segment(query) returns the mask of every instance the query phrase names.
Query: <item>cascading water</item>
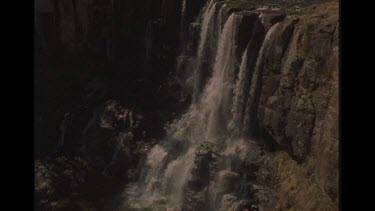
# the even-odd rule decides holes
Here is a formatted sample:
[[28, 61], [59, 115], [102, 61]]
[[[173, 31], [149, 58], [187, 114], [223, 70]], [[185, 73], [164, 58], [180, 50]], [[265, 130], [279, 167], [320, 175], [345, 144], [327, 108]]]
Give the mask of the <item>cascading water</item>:
[[[243, 121], [238, 117], [244, 113], [245, 92], [249, 92], [244, 87], [249, 82], [246, 75], [248, 50], [247, 48], [243, 54], [242, 61], [238, 61], [236, 55], [236, 36], [242, 16], [232, 12], [225, 23], [217, 43], [212, 75], [201, 92], [197, 89], [193, 90], [196, 98], [186, 113], [166, 126], [167, 139], [151, 149], [146, 159], [139, 181], [130, 185], [125, 192], [127, 206], [133, 209], [172, 210], [182, 210], [186, 199], [186, 187], [191, 180], [197, 151], [202, 144], [210, 143], [221, 148], [220, 152], [221, 161], [217, 163], [217, 169], [207, 189], [208, 196], [207, 203], [210, 210], [237, 210], [246, 202], [242, 199], [246, 197], [246, 181], [247, 173], [241, 170], [241, 166], [248, 158], [250, 148], [248, 142], [243, 139], [239, 131], [233, 132], [235, 128], [241, 129]], [[208, 5], [204, 15], [199, 45], [196, 58], [190, 67], [194, 67], [190, 79], [199, 84], [201, 80], [200, 71], [201, 67], [199, 63], [204, 59], [204, 50], [208, 45], [212, 31], [217, 30], [214, 23], [217, 15], [215, 4], [211, 1]], [[264, 50], [267, 46], [270, 37], [274, 30], [273, 26], [268, 32], [261, 48], [259, 59], [263, 58]], [[230, 189], [230, 181], [238, 181], [235, 190]], [[258, 61], [256, 69], [259, 69], [262, 61]]]
[[216, 19], [217, 14], [218, 10], [217, 4], [213, 1], [210, 1], [206, 7], [206, 11], [203, 15], [203, 18], [201, 26], [199, 45], [198, 44], [197, 54], [195, 58], [189, 67], [189, 68], [193, 70], [193, 74], [188, 79], [188, 83], [193, 84], [193, 101], [196, 102], [201, 91], [202, 79], [203, 76], [202, 69], [205, 62], [207, 67], [211, 66], [213, 62], [212, 55], [216, 55], [215, 54], [217, 43], [217, 33], [215, 33]]
[[[248, 126], [247, 122], [244, 122], [244, 119], [246, 108], [247, 103], [249, 99], [249, 92], [252, 78], [258, 56], [259, 51], [265, 35], [263, 24], [261, 23], [261, 19], [257, 19], [254, 25], [251, 39], [244, 52], [241, 58], [241, 62], [240, 67], [238, 74], [236, 85], [235, 85], [233, 101], [231, 111], [233, 116], [229, 124], [229, 129], [233, 136], [237, 136], [243, 134], [247, 134]], [[261, 16], [258, 17], [261, 18]]]
[[241, 120], [243, 113], [245, 97], [245, 92], [248, 81], [246, 80], [248, 79], [247, 72], [247, 64], [248, 50], [247, 48], [242, 56], [238, 78], [234, 92], [233, 104], [232, 105], [231, 111], [233, 115], [232, 119], [229, 125], [229, 129], [231, 130], [233, 134], [239, 135], [240, 132], [242, 127], [242, 122]]
[[[264, 59], [267, 52], [267, 48], [269, 47], [273, 33], [275, 32], [279, 25], [279, 23], [276, 23], [269, 29], [265, 37], [259, 52], [259, 54], [258, 58], [256, 62], [255, 71], [251, 80], [251, 84], [246, 105], [245, 114], [243, 118], [243, 125], [250, 125], [250, 122], [255, 118], [254, 114], [255, 112], [254, 111], [257, 107], [255, 100], [257, 99], [255, 95], [258, 89], [260, 78], [262, 76], [261, 72], [263, 69]], [[249, 133], [249, 128], [244, 126], [243, 131], [245, 133]], [[263, 20], [261, 15], [260, 17], [262, 21]]]

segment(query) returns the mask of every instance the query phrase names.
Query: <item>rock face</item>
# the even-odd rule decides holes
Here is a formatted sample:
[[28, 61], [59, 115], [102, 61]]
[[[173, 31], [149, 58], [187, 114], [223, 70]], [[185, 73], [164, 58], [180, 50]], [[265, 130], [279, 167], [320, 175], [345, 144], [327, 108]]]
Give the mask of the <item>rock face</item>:
[[210, 144], [202, 144], [195, 150], [194, 166], [192, 170], [192, 179], [188, 182], [187, 186], [188, 186], [186, 191], [187, 199], [185, 203], [185, 208], [188, 210], [206, 210], [210, 207], [207, 203], [208, 199], [207, 196], [208, 186], [211, 179], [212, 181], [212, 174], [214, 166], [213, 165], [215, 160], [215, 156], [213, 148]]
[[[315, 169], [318, 175], [318, 180], [323, 186], [326, 193], [330, 195], [331, 199], [337, 201], [338, 193], [338, 104], [338, 39], [337, 34], [338, 20], [337, 5], [332, 4], [327, 6], [318, 12], [318, 8], [312, 9], [299, 17], [299, 21], [296, 25], [288, 47], [278, 68], [262, 76], [262, 87], [260, 97], [260, 105], [258, 109], [258, 116], [260, 123], [277, 142], [288, 147], [292, 156], [298, 161], [302, 162], [311, 159], [317, 159]], [[331, 167], [327, 169], [326, 162], [322, 161], [322, 156], [328, 159]]]
[[[273, 35], [270, 39], [272, 44], [268, 46], [265, 54], [259, 56], [264, 57], [260, 69], [255, 69], [251, 79], [250, 95], [252, 99], [249, 105], [252, 109], [250, 117], [251, 121], [250, 127], [260, 133], [263, 127], [266, 131], [258, 135], [264, 139], [272, 139], [285, 148], [293, 159], [310, 172], [310, 176], [319, 187], [317, 191], [325, 193], [321, 197], [328, 201], [326, 207], [337, 207], [338, 197], [338, 112], [338, 38], [337, 34], [338, 22], [338, 9], [337, 4], [327, 3], [307, 8], [304, 13], [288, 16], [278, 24]], [[288, 206], [301, 206], [301, 210], [307, 208], [297, 203]], [[324, 156], [327, 161], [323, 162]], [[307, 194], [300, 190], [302, 194]]]
[[[186, 200], [183, 209], [190, 210], [238, 210], [251, 208], [255, 210], [262, 209], [271, 210], [277, 196], [273, 193], [273, 189], [277, 187], [276, 169], [270, 156], [263, 152], [261, 146], [254, 142], [244, 144], [240, 141], [231, 146], [236, 154], [211, 143], [203, 143], [195, 151], [194, 165], [192, 171], [192, 175], [186, 187]], [[230, 170], [222, 170], [224, 166], [230, 165]]]
[[[82, 198], [98, 198], [94, 195], [102, 191], [104, 192], [104, 188], [100, 187], [97, 185], [99, 181], [103, 182], [105, 181], [102, 176], [95, 171], [87, 162], [79, 158], [69, 158], [62, 156], [56, 158], [42, 161], [35, 161], [35, 196], [36, 200], [35, 207], [36, 210], [83, 210], [89, 207], [89, 202], [86, 206], [82, 205]], [[108, 181], [104, 184], [109, 185]], [[105, 194], [109, 193], [107, 190]]]
[[[277, 43], [269, 50], [270, 60], [268, 64], [274, 70], [266, 68], [263, 78], [263, 84], [260, 99], [260, 106], [258, 110], [258, 117], [267, 130], [275, 139], [278, 143], [290, 145], [293, 155], [299, 159], [304, 159], [309, 152], [314, 132], [315, 125], [322, 121], [318, 116], [323, 116], [326, 111], [325, 106], [328, 102], [330, 97], [328, 93], [337, 91], [330, 88], [332, 73], [337, 72], [337, 67], [333, 67], [330, 63], [331, 57], [336, 57], [335, 52], [338, 47], [335, 43], [334, 31], [337, 24], [337, 13], [324, 13], [319, 16], [305, 15], [301, 17], [299, 22], [295, 27], [292, 37], [290, 32], [284, 36], [290, 38], [290, 44], [288, 49], [282, 48], [278, 51], [281, 53], [285, 52], [283, 60], [277, 59], [276, 50], [278, 47]], [[279, 62], [273, 65], [272, 60]], [[316, 18], [325, 16], [329, 16], [325, 18]], [[329, 96], [322, 96], [323, 93]]]
[[[44, 210], [59, 208], [63, 210], [70, 209], [69, 206], [78, 206], [77, 210], [88, 209], [80, 207], [79, 203], [87, 203], [87, 206], [103, 206], [93, 202], [101, 197], [105, 197], [121, 190], [122, 185], [128, 181], [134, 179], [136, 166], [142, 156], [149, 149], [152, 144], [153, 140], [146, 140], [144, 128], [142, 124], [143, 116], [131, 110], [124, 107], [114, 100], [110, 100], [96, 106], [92, 111], [91, 117], [87, 114], [90, 110], [71, 113], [66, 114], [61, 126], [62, 132], [55, 155], [49, 156], [48, 158], [36, 161], [35, 167], [36, 177], [36, 195], [39, 209]], [[115, 206], [114, 201], [110, 199], [107, 203], [105, 198], [104, 205], [111, 202]], [[101, 184], [98, 189], [92, 188], [97, 186]], [[60, 178], [64, 174], [64, 179]], [[98, 195], [95, 194], [104, 192]]]
[[[247, 80], [244, 85], [249, 92], [249, 100], [246, 105], [248, 112], [248, 117], [249, 136], [264, 140], [268, 143], [274, 143], [288, 152], [292, 159], [299, 163], [301, 170], [294, 169], [303, 184], [303, 177], [314, 178], [309, 180], [317, 190], [311, 191], [296, 190], [296, 194], [308, 195], [316, 199], [307, 209], [322, 206], [328, 209], [336, 209], [338, 201], [338, 105], [338, 5], [334, 3], [325, 3], [306, 8], [302, 13], [285, 14], [281, 12], [264, 13], [261, 27], [253, 29], [258, 31], [252, 36], [259, 36], [244, 42], [255, 52], [247, 52], [248, 64]], [[227, 4], [220, 9], [222, 18], [228, 17], [232, 11], [245, 10]], [[263, 50], [259, 50], [257, 43], [261, 43], [265, 35], [264, 31], [269, 31], [272, 27], [273, 32]], [[316, 197], [313, 192], [319, 192], [327, 205], [322, 205]], [[300, 203], [295, 201], [283, 206], [291, 206], [304, 208]], [[296, 195], [290, 194], [286, 200], [300, 200]], [[252, 34], [241, 29], [251, 24], [240, 27], [239, 32]], [[284, 187], [280, 185], [280, 192], [287, 192]], [[258, 62], [254, 65], [254, 58], [258, 57]], [[308, 172], [302, 174], [296, 172], [303, 170]], [[238, 52], [244, 52], [239, 45]], [[294, 174], [289, 172], [289, 176]], [[202, 194], [197, 192], [197, 196]]]
[[[60, 1], [52, 0], [44, 1], [40, 0], [36, 9], [36, 37], [39, 51], [38, 54], [48, 56], [52, 51], [52, 56], [46, 57], [60, 62], [71, 63], [84, 63], [92, 67], [99, 68], [108, 68], [108, 66], [117, 69], [121, 69], [125, 67], [126, 74], [132, 74], [132, 70], [136, 67], [142, 66], [145, 50], [144, 39], [148, 20], [161, 16], [175, 22], [166, 24], [168, 30], [165, 34], [176, 39], [178, 36], [177, 32], [169, 32], [179, 27], [174, 25], [180, 18], [170, 18], [178, 16], [178, 5], [182, 4], [173, 5], [173, 1], [164, 1], [163, 6], [161, 0], [157, 1], [146, 0], [142, 1], [114, 0], [109, 1], [95, 0], [76, 0]], [[176, 43], [168, 43], [171, 47], [176, 46]]]

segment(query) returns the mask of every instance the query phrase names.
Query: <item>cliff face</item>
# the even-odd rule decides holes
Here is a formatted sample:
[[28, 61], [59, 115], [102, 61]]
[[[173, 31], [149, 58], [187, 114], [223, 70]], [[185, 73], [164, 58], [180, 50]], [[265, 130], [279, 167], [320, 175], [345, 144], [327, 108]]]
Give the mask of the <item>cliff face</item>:
[[[115, 64], [116, 69], [125, 68], [128, 75], [136, 70], [143, 69], [145, 53], [153, 43], [145, 42], [147, 33], [153, 22], [157, 25], [160, 35], [157, 39], [159, 48], [154, 49], [156, 54], [161, 53], [166, 57], [176, 57], [179, 52], [181, 30], [187, 31], [185, 24], [194, 21], [205, 1], [193, 0], [195, 1], [147, 0], [139, 1], [119, 0], [104, 1], [98, 0], [70, 0], [66, 1], [46, 0], [38, 0], [35, 7], [36, 11], [36, 31], [37, 47], [41, 50], [37, 53], [42, 56], [46, 54], [53, 59], [66, 62], [90, 63], [90, 69], [99, 67], [111, 69], [107, 66]], [[175, 60], [159, 58], [158, 63], [169, 62], [165, 65], [170, 70]], [[149, 34], [155, 39], [158, 34]]]
[[[271, 161], [265, 163], [259, 172], [265, 169], [277, 180], [276, 207], [283, 210], [316, 210], [325, 209], [334, 210], [338, 209], [339, 147], [338, 123], [339, 43], [338, 4], [332, 2], [313, 5], [295, 13], [275, 11], [268, 12], [252, 11], [253, 3], [229, 3], [222, 6], [218, 15], [222, 23], [234, 12], [244, 17], [238, 29], [237, 58], [244, 53], [246, 60], [247, 73], [237, 72], [240, 79], [242, 73], [246, 79], [242, 84], [243, 92], [248, 93], [248, 100], [242, 103], [243, 108], [240, 116], [244, 122], [245, 130], [250, 137], [264, 141], [269, 146], [276, 150], [267, 155]], [[255, 14], [263, 14], [261, 25], [257, 16], [253, 18]], [[269, 40], [266, 45], [259, 46], [265, 38]], [[266, 33], [271, 30], [272, 34], [266, 38]], [[258, 175], [258, 181], [262, 180], [262, 175]], [[251, 12], [246, 13], [240, 12], [247, 10]]]
[[[282, 3], [278, 5], [253, 1], [146, 0], [140, 1], [123, 1], [74, 0], [70, 1], [51, 1], [37, 5], [36, 23], [38, 64], [46, 64], [48, 58], [65, 63], [81, 63], [82, 71], [90, 72], [91, 82], [86, 84], [87, 80], [76, 79], [86, 90], [67, 112], [61, 113], [60, 135], [52, 143], [54, 150], [36, 162], [36, 179], [37, 205], [39, 210], [58, 209], [62, 210], [142, 209], [157, 207], [162, 209], [170, 207], [189, 210], [338, 210], [339, 188], [339, 120], [339, 8], [337, 2]], [[60, 181], [60, 174], [66, 175], [65, 186]], [[95, 189], [89, 188], [99, 183], [104, 185]], [[104, 193], [90, 195], [92, 191]]]
[[[56, 50], [56, 47], [51, 45], [58, 43], [60, 47], [58, 56], [63, 57], [65, 61], [95, 62], [95, 65], [104, 65], [100, 63], [113, 63], [118, 56], [120, 60], [124, 58], [121, 54], [127, 51], [132, 53], [141, 58], [142, 45], [135, 45], [130, 43], [142, 43], [142, 39], [147, 21], [150, 17], [156, 16], [159, 10], [156, 6], [161, 4], [154, 1], [144, 1], [140, 2], [128, 1], [114, 1], [82, 0], [56, 1], [49, 0], [50, 10], [47, 11], [36, 8], [36, 17], [39, 22], [39, 35], [41, 40], [45, 40], [48, 38], [55, 39], [55, 43], [48, 42], [49, 46], [44, 46], [43, 50], [49, 51]], [[53, 22], [48, 25], [43, 23]], [[57, 32], [52, 35], [51, 31]], [[128, 59], [134, 59], [134, 57]]]
[[[296, 210], [305, 209], [313, 210], [318, 209], [337, 209], [338, 197], [339, 151], [338, 114], [339, 110], [338, 103], [339, 66], [338, 21], [338, 4], [330, 3], [310, 7], [301, 15], [297, 16], [298, 21], [294, 22], [294, 29], [292, 33], [286, 33], [288, 20], [282, 21], [281, 33], [291, 38], [286, 48], [284, 42], [276, 43], [268, 50], [268, 61], [265, 65], [261, 79], [262, 88], [260, 88], [259, 105], [257, 111], [258, 124], [265, 129], [270, 136], [278, 143], [287, 147], [289, 153], [294, 160], [298, 161], [299, 165], [293, 164], [304, 171], [299, 175], [298, 170], [290, 168], [287, 163], [282, 163], [278, 166], [281, 176], [281, 192], [289, 192], [280, 198], [293, 201], [285, 209], [289, 206]], [[299, 178], [297, 184], [291, 185], [294, 181], [290, 177]], [[314, 204], [310, 199], [320, 197]], [[281, 52], [285, 52], [283, 56], [279, 57]], [[310, 203], [299, 203], [306, 200]]]
[[[37, 136], [40, 141], [36, 143], [37, 156], [51, 152], [59, 135], [59, 124], [63, 119], [64, 113], [72, 109], [81, 103], [87, 83], [98, 80], [104, 81], [107, 93], [96, 101], [102, 101], [111, 98], [120, 99], [136, 106], [140, 107], [151, 102], [152, 106], [158, 106], [159, 101], [166, 101], [169, 96], [168, 90], [160, 96], [157, 92], [161, 85], [165, 86], [169, 74], [174, 68], [174, 58], [178, 50], [179, 27], [175, 24], [180, 21], [181, 1], [178, 5], [172, 1], [151, 0], [139, 1], [129, 1], [70, 0], [66, 1], [46, 0], [37, 0], [35, 6], [35, 36], [36, 72], [35, 76], [36, 86], [36, 103], [37, 129]], [[145, 41], [149, 23], [157, 19], [168, 19], [156, 26], [161, 35], [151, 34], [154, 49]], [[190, 1], [187, 11], [190, 17], [195, 14], [194, 10], [199, 10], [197, 2]], [[148, 50], [152, 56], [152, 61], [147, 62], [145, 56]], [[134, 101], [142, 101], [135, 105]], [[146, 95], [151, 97], [144, 100]], [[153, 67], [151, 72], [149, 66]]]

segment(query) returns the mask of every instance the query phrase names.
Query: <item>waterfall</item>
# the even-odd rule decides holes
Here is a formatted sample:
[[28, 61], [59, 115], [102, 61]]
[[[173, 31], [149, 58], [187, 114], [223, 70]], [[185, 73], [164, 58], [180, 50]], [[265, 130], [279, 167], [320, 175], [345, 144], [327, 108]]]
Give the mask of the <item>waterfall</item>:
[[238, 25], [238, 21], [240, 17], [233, 14], [229, 18], [224, 27], [223, 33], [221, 34], [220, 38], [214, 66], [214, 71], [211, 78], [208, 82], [198, 102], [192, 104], [190, 110], [179, 119], [172, 123], [169, 129], [170, 135], [175, 139], [181, 140], [188, 139], [193, 143], [203, 141], [215, 142], [220, 133], [219, 131], [225, 132], [226, 128], [226, 125], [219, 125], [223, 122], [220, 118], [230, 115], [230, 108], [229, 110], [234, 85], [233, 84], [235, 77], [234, 71], [238, 63], [235, 56], [235, 51], [234, 40], [236, 33], [236, 29]]
[[202, 77], [202, 67], [203, 63], [208, 63], [210, 66], [210, 60], [209, 55], [215, 55], [214, 48], [213, 46], [216, 46], [215, 39], [216, 33], [214, 33], [215, 26], [216, 20], [217, 9], [216, 5], [213, 0], [211, 0], [207, 6], [206, 12], [204, 13], [203, 18], [201, 29], [200, 36], [196, 58], [195, 58], [191, 67], [193, 70], [193, 76], [189, 79], [193, 81], [193, 101], [196, 102], [199, 95], [201, 91]]
[[[202, 92], [206, 78], [212, 73], [213, 66], [215, 61], [218, 44], [221, 32], [218, 21], [218, 15], [223, 4], [214, 0], [209, 0], [202, 10], [197, 19], [200, 24], [194, 23], [194, 27], [200, 26], [199, 38], [196, 42], [198, 43], [197, 48], [195, 53], [189, 52], [191, 50], [191, 40], [187, 44], [183, 40], [181, 45], [185, 45], [181, 54], [177, 59], [177, 72], [185, 81], [184, 87], [190, 87], [190, 91], [192, 94], [193, 102], [197, 102], [199, 96]], [[184, 29], [187, 27], [180, 26]]]
[[224, 125], [219, 125], [224, 122], [220, 118], [226, 119], [228, 115], [228, 110], [231, 100], [231, 94], [233, 89], [234, 73], [235, 65], [237, 65], [235, 51], [234, 40], [238, 22], [238, 16], [232, 14], [227, 21], [222, 32], [219, 43], [217, 54], [215, 59], [214, 72], [212, 77], [208, 84], [206, 89], [202, 97], [202, 107], [208, 110], [209, 119], [208, 120], [206, 140], [211, 141], [216, 139], [220, 132], [225, 132]]
[[232, 114], [232, 118], [229, 124], [228, 128], [233, 136], [238, 136], [246, 134], [244, 131], [246, 128], [244, 123], [244, 119], [246, 107], [249, 98], [248, 96], [250, 87], [250, 83], [252, 78], [255, 66], [258, 56], [258, 52], [260, 48], [265, 35], [264, 28], [261, 23], [261, 19], [262, 15], [259, 15], [254, 25], [252, 36], [241, 58], [241, 62], [234, 91], [233, 103], [231, 109]]
[[248, 54], [248, 50], [246, 47], [246, 49], [242, 56], [239, 73], [238, 74], [238, 78], [235, 89], [234, 90], [234, 95], [233, 104], [231, 110], [233, 117], [229, 125], [229, 129], [231, 130], [233, 134], [238, 135], [239, 135], [240, 132], [242, 127], [242, 122], [241, 120], [243, 113], [245, 97], [245, 92], [248, 81], [248, 70], [247, 60]]
[[247, 101], [246, 102], [246, 107], [245, 114], [243, 120], [243, 126], [244, 124], [243, 131], [246, 135], [247, 134], [251, 132], [249, 127], [245, 127], [245, 126], [249, 126], [251, 121], [253, 121], [256, 117], [257, 102], [255, 102], [257, 98], [256, 95], [258, 90], [259, 92], [259, 85], [262, 75], [263, 66], [265, 57], [267, 52], [267, 48], [268, 48], [272, 40], [272, 38], [271, 40], [273, 34], [279, 26], [279, 23], [276, 23], [269, 29], [264, 39], [264, 40], [260, 49], [258, 58], [256, 62], [255, 71], [251, 80], [251, 84], [249, 92]]
[[[209, 10], [204, 14], [202, 24], [199, 46], [198, 45], [197, 60], [199, 61], [206, 58], [203, 57], [208, 56], [209, 56], [216, 53], [214, 51], [217, 44], [215, 39], [217, 35], [216, 34], [214, 30], [215, 30], [216, 26], [216, 20], [218, 9], [218, 8], [217, 4], [212, 1], [210, 1], [210, 5], [209, 3], [207, 10]], [[209, 50], [208, 51], [205, 56], [205, 54], [205, 50]]]
[[[225, 130], [225, 123], [220, 118], [230, 112], [229, 108], [235, 75], [234, 70], [238, 63], [235, 56], [235, 37], [238, 24], [239, 16], [232, 14], [227, 21], [219, 40], [219, 45], [216, 55], [213, 74], [203, 92], [201, 97], [196, 103], [192, 104], [190, 110], [167, 127], [168, 136], [166, 141], [154, 147], [149, 153], [145, 166], [147, 172], [143, 182], [143, 187], [139, 184], [135, 184], [136, 187], [128, 188], [133, 191], [137, 189], [138, 193], [143, 195], [141, 198], [145, 206], [155, 206], [159, 204], [176, 209], [180, 209], [183, 202], [183, 198], [184, 188], [190, 176], [190, 172], [194, 163], [194, 153], [197, 146], [204, 141], [215, 142], [222, 140], [220, 130]], [[184, 141], [188, 148], [176, 158], [167, 163], [168, 157], [170, 157], [168, 150], [177, 141]]]
[[[250, 43], [243, 53], [240, 62], [236, 55], [237, 48], [236, 43], [239, 28], [243, 15], [233, 12], [228, 18], [222, 28], [218, 26], [218, 12], [221, 5], [210, 1], [206, 6], [203, 14], [202, 24], [197, 52], [195, 59], [190, 60], [191, 75], [189, 79], [194, 83], [194, 99], [188, 110], [181, 116], [165, 126], [167, 133], [165, 140], [155, 146], [150, 151], [143, 166], [141, 175], [138, 182], [130, 184], [125, 192], [127, 204], [130, 208], [161, 210], [183, 210], [188, 186], [193, 177], [193, 170], [197, 164], [195, 159], [200, 146], [209, 143], [220, 148], [221, 161], [217, 164], [218, 168], [206, 189], [208, 194], [207, 203], [210, 210], [237, 210], [246, 203], [246, 181], [247, 173], [241, 166], [249, 157], [249, 141], [241, 138], [242, 131], [248, 124], [249, 117], [242, 118], [244, 114], [249, 114], [249, 109], [244, 106], [252, 102], [251, 98], [254, 94], [255, 85], [249, 83], [256, 83], [256, 78], [250, 79], [249, 67], [256, 61], [254, 74], [261, 71], [266, 50], [270, 42], [270, 38], [278, 24], [273, 25], [266, 35], [265, 39], [254, 39], [263, 43], [250, 50], [249, 47], [257, 46]], [[205, 85], [201, 90], [203, 68], [203, 62], [210, 63], [207, 54], [215, 55], [212, 61], [212, 73], [205, 83]], [[237, 181], [234, 193], [230, 184], [231, 181]], [[216, 39], [214, 32], [222, 31]], [[259, 20], [253, 27], [257, 27], [260, 23]], [[259, 57], [255, 52], [260, 48]], [[250, 63], [248, 56], [253, 56]]]

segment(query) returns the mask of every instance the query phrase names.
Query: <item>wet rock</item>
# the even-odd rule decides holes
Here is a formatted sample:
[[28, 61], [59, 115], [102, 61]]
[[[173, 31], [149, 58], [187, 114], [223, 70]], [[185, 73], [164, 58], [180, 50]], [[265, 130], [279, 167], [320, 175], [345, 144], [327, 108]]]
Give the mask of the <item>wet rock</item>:
[[[116, 101], [111, 100], [97, 107], [92, 116], [91, 120], [89, 120], [82, 134], [79, 147], [82, 153], [90, 159], [94, 165], [101, 169], [104, 174], [109, 175], [115, 175], [120, 176], [126, 174], [126, 170], [132, 165], [134, 165], [131, 153], [131, 149], [135, 147], [135, 140], [142, 140], [142, 131], [141, 124], [143, 117], [124, 107]], [[119, 171], [115, 174], [113, 170]], [[123, 166], [117, 169], [116, 166]]]
[[[285, 17], [285, 14], [281, 14], [278, 12], [270, 12], [268, 13], [260, 13], [259, 15], [263, 25], [266, 31], [268, 31], [272, 26], [278, 22], [281, 22]], [[280, 19], [281, 21], [279, 21]]]
[[223, 193], [228, 193], [233, 191], [238, 190], [238, 186], [240, 185], [240, 179], [241, 181], [240, 175], [234, 172], [228, 171], [229, 170], [226, 170], [219, 172], [218, 176], [219, 178], [217, 179], [221, 181], [221, 186]]
[[191, 210], [206, 210], [210, 209], [208, 208], [207, 199], [208, 201], [207, 194], [207, 188], [205, 188], [199, 192], [193, 191], [188, 188], [186, 192], [186, 201], [184, 204], [184, 209]]
[[[138, 172], [134, 171], [140, 158], [145, 155], [154, 144], [155, 141], [145, 142], [142, 122], [143, 116], [123, 106], [115, 100], [110, 100], [93, 108], [91, 118], [89, 118], [76, 111], [66, 115], [65, 128], [64, 126], [65, 135], [58, 152], [56, 152], [57, 157], [50, 157], [45, 160], [36, 163], [36, 188], [38, 200], [41, 203], [37, 205], [41, 210], [50, 209], [71, 209], [67, 206], [74, 206], [78, 203], [78, 210], [86, 210], [89, 208], [82, 208], [81, 203], [87, 203], [91, 206], [99, 206], [95, 200], [99, 197], [107, 196], [109, 194], [113, 194], [121, 190], [124, 184], [128, 181], [133, 180], [138, 176]], [[80, 127], [79, 134], [72, 136], [75, 132], [70, 131], [76, 127]], [[90, 113], [90, 108], [81, 108]], [[107, 203], [102, 201], [99, 203]], [[63, 154], [66, 156], [59, 156]]]
[[49, 210], [53, 209], [60, 210], [66, 210], [75, 206], [75, 210], [82, 210], [81, 206], [77, 206], [78, 203], [87, 200], [87, 195], [90, 195], [90, 191], [88, 187], [93, 185], [93, 182], [100, 180], [100, 176], [88, 162], [78, 157], [74, 158], [58, 157], [42, 161], [35, 161], [35, 188], [36, 206], [37, 210]]
[[194, 166], [192, 170], [192, 178], [190, 182], [189, 181], [189, 186], [192, 190], [196, 191], [200, 191], [203, 188], [209, 184], [210, 178], [210, 164], [214, 159], [212, 146], [211, 146], [207, 144], [202, 144], [196, 149], [195, 154], [194, 162]]
[[191, 172], [191, 178], [188, 182], [185, 192], [185, 198], [186, 200], [184, 204], [184, 208], [188, 209], [199, 210], [208, 210], [208, 201], [207, 194], [209, 182], [212, 180], [211, 176], [214, 170], [212, 164], [215, 159], [215, 146], [210, 143], [204, 143], [196, 148], [194, 160], [194, 165]]
[[258, 16], [258, 14], [249, 12], [241, 12], [237, 14], [241, 16], [242, 16], [241, 23], [239, 24], [237, 38], [236, 43], [237, 47], [236, 51], [237, 55], [237, 57], [239, 60], [248, 44], [254, 33], [254, 30], [256, 30], [256, 22], [259, 21]]

